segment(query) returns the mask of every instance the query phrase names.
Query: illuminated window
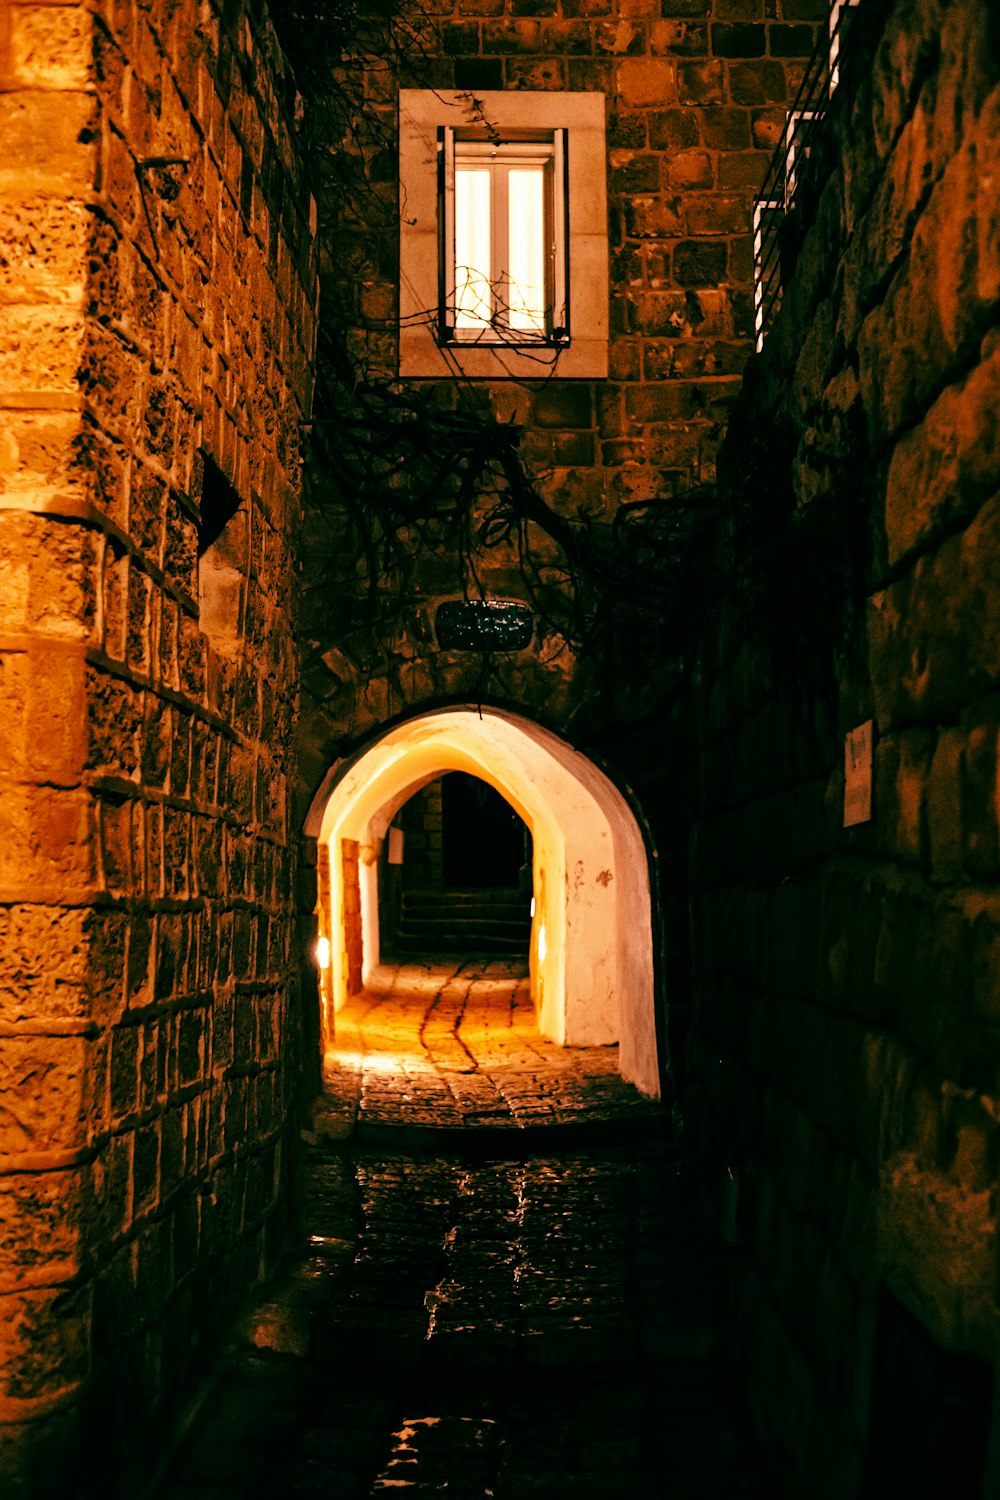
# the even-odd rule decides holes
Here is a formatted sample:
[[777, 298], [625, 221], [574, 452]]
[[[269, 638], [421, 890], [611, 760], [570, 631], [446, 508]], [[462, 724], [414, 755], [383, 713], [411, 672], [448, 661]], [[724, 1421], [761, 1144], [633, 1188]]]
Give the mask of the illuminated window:
[[405, 377], [534, 378], [556, 370], [563, 378], [605, 378], [608, 366], [608, 252], [604, 94], [579, 92], [487, 91], [475, 96], [457, 91], [400, 90], [400, 293], [399, 374]]
[[569, 336], [566, 297], [565, 129], [549, 132], [548, 139], [508, 141], [467, 139], [450, 127], [440, 127], [442, 161], [440, 210], [442, 285], [440, 291], [440, 332], [445, 340], [518, 344], [566, 342]]

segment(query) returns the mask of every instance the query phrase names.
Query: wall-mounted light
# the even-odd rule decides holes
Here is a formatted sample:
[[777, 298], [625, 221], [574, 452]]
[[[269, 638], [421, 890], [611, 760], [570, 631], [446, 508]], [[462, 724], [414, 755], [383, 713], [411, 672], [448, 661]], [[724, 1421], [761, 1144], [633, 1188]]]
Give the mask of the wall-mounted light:
[[530, 905], [530, 915], [532, 919], [535, 915], [536, 907], [536, 898], [532, 895]]
[[329, 939], [323, 936], [317, 939], [315, 951], [317, 964], [321, 970], [329, 969], [331, 952]]

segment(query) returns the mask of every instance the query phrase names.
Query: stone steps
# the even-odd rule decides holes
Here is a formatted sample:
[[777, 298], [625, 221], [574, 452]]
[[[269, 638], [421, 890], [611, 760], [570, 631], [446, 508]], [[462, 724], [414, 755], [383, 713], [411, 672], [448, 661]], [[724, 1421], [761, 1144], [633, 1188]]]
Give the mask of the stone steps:
[[505, 890], [408, 891], [403, 894], [401, 914], [394, 947], [401, 954], [434, 953], [519, 954], [528, 951], [531, 924], [529, 899], [515, 891]]

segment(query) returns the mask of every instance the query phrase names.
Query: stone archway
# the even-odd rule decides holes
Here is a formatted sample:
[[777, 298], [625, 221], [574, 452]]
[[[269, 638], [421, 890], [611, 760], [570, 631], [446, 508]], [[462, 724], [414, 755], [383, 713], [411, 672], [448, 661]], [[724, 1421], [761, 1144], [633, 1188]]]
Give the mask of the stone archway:
[[533, 884], [535, 903], [530, 952], [531, 989], [542, 1034], [563, 1045], [619, 1044], [621, 1076], [654, 1097], [660, 1090], [655, 1018], [649, 859], [640, 828], [624, 797], [600, 769], [561, 739], [524, 718], [498, 709], [448, 708], [417, 716], [390, 730], [361, 753], [331, 769], [313, 803], [306, 831], [319, 840], [321, 931], [327, 935], [322, 973], [324, 1043], [332, 1034], [334, 1013], [347, 999], [352, 970], [344, 919], [355, 934], [360, 925], [361, 972], [367, 975], [379, 961], [377, 869], [380, 845], [396, 812], [415, 791], [444, 772], [460, 769], [483, 779], [504, 796], [530, 828], [534, 847]]

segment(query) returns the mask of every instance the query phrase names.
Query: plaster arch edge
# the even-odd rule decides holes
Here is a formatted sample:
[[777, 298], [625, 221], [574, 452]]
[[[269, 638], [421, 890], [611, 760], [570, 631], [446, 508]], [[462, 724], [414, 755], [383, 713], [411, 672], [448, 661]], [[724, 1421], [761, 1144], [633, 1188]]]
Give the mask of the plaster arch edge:
[[[545, 929], [541, 944], [554, 939], [563, 951], [539, 969], [540, 1023], [544, 1033], [560, 1043], [585, 1045], [618, 1042], [621, 1075], [655, 1098], [662, 1092], [655, 996], [652, 899], [655, 851], [647, 848], [647, 833], [626, 796], [604, 769], [553, 731], [506, 707], [448, 705], [409, 715], [332, 764], [311, 802], [303, 832], [325, 844], [338, 838], [349, 821], [353, 838], [409, 783], [415, 787], [450, 769], [465, 769], [489, 782], [516, 807], [542, 845], [546, 876], [540, 921]], [[552, 988], [559, 989], [558, 1020], [552, 1014]], [[533, 989], [538, 930], [532, 933]]]

